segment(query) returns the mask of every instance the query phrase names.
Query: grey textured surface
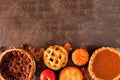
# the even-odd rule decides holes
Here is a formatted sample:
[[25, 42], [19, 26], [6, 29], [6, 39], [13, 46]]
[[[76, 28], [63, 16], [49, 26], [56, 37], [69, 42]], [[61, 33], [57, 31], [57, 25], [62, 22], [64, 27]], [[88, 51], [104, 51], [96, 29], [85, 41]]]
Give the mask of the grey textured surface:
[[82, 47], [91, 45], [100, 46], [105, 46], [120, 47], [120, 0], [0, 0], [0, 46], [4, 46], [8, 47], [8, 48], [12, 46], [16, 47], [20, 46], [20, 44], [24, 43], [28, 43], [29, 44], [37, 49], [41, 47], [45, 47], [46, 48], [51, 45], [58, 44], [62, 45], [66, 42], [70, 42], [74, 48]]

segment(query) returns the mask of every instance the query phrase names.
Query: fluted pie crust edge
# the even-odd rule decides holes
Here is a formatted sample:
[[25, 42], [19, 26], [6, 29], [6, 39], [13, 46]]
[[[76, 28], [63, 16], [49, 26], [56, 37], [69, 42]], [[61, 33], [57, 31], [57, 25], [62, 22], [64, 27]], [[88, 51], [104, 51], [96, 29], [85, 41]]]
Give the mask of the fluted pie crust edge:
[[[110, 52], [116, 53], [120, 58], [120, 52], [114, 48], [112, 47], [104, 47], [100, 48], [96, 50], [95, 49], [95, 53], [94, 51], [89, 61], [88, 70], [90, 75], [92, 79], [97, 80], [104, 80], [100, 78], [97, 78], [92, 69], [92, 65], [97, 54], [102, 51], [107, 50], [112, 51]], [[120, 73], [118, 76], [113, 79], [114, 80], [119, 80], [120, 78]]]
[[[36, 68], [35, 62], [32, 56], [26, 51], [22, 49], [16, 48], [12, 48], [14, 49], [9, 49], [0, 54], [0, 63], [2, 61], [2, 57], [5, 55], [7, 55], [5, 54], [13, 51], [17, 51], [22, 52], [26, 55], [27, 55], [27, 56], [31, 61], [31, 67], [32, 65], [31, 70], [30, 74], [29, 72], [28, 80], [32, 80], [30, 79], [34, 76], [35, 70], [35, 66]], [[0, 72], [0, 80], [5, 80], [2, 76]]]

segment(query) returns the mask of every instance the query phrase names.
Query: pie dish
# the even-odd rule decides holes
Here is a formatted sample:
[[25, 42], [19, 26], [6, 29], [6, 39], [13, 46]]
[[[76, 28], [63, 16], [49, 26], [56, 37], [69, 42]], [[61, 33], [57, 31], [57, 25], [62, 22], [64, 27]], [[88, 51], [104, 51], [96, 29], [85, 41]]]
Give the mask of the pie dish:
[[97, 49], [92, 55], [89, 62], [88, 69], [89, 72], [91, 77], [93, 78], [91, 79], [98, 80], [119, 80], [120, 78], [120, 52], [115, 49], [116, 48], [108, 47], [104, 47]]
[[59, 80], [83, 80], [83, 75], [81, 71], [77, 68], [73, 67], [67, 67], [65, 68], [61, 71], [59, 76]]
[[31, 80], [33, 77], [35, 70], [35, 62], [31, 55], [27, 52], [25, 50], [19, 49], [13, 48], [15, 49], [9, 49], [5, 51], [2, 53], [1, 52], [0, 59], [0, 80]]
[[66, 66], [66, 65], [68, 61], [68, 52], [65, 50], [67, 49], [65, 49], [61, 46], [57, 45], [53, 45], [55, 46], [51, 46], [46, 49], [44, 53], [44, 57], [43, 57], [45, 65], [49, 68], [54, 70], [58, 70]]

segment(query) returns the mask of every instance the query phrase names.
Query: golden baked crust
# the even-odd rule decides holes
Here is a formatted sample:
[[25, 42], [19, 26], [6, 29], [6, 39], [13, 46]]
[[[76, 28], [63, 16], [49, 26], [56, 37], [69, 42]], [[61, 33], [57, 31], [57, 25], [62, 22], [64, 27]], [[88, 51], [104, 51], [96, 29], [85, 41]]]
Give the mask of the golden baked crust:
[[54, 45], [56, 46], [51, 46], [45, 50], [44, 55], [44, 61], [45, 65], [51, 69], [56, 70], [60, 69], [64, 67], [65, 67], [68, 61], [68, 53], [62, 46]]
[[[13, 80], [13, 78], [16, 79], [14, 78], [18, 79], [17, 75], [19, 74], [22, 76], [18, 77], [21, 79], [19, 80], [31, 80], [32, 76], [33, 77], [35, 70], [35, 62], [31, 55], [27, 52], [25, 50], [19, 49], [13, 48], [15, 49], [9, 49], [7, 50], [2, 53], [1, 52], [0, 59], [0, 63], [1, 69], [0, 76], [0, 80], [6, 80], [10, 79], [8, 80]], [[4, 71], [4, 64], [5, 60], [10, 60], [6, 63], [8, 64], [6, 68], [7, 68], [9, 76], [8, 74], [6, 77], [7, 79], [5, 79], [5, 75], [3, 71]], [[10, 59], [5, 59], [5, 58], [9, 58]], [[10, 74], [12, 77], [9, 77]], [[26, 69], [24, 70], [21, 69]], [[26, 64], [25, 62], [26, 60]]]
[[81, 71], [77, 68], [73, 67], [67, 67], [61, 71], [59, 76], [59, 80], [83, 80], [83, 75]]
[[[98, 56], [98, 54], [99, 54], [99, 58], [101, 57], [101, 54], [104, 56], [105, 56], [103, 59], [96, 59], [99, 60], [100, 63], [100, 60], [101, 60], [102, 63], [102, 60], [103, 60], [103, 63], [105, 64], [106, 63], [106, 61], [113, 65], [114, 63], [111, 62], [111, 61], [107, 61], [107, 57], [111, 58], [111, 60], [114, 59], [115, 62], [115, 58], [114, 57], [110, 57], [110, 54], [115, 54], [115, 57], [117, 55], [119, 57], [119, 59], [117, 59], [117, 62], [118, 64], [117, 65], [114, 65], [114, 67], [118, 67], [117, 70], [113, 69], [113, 66], [112, 67], [110, 67], [110, 69], [112, 68], [114, 72], [114, 70], [116, 71], [120, 71], [120, 70], [119, 70], [120, 68], [119, 68], [120, 66], [119, 67], [117, 65], [119, 65], [120, 62], [120, 52], [113, 48], [112, 47], [103, 47], [98, 49], [92, 54], [91, 58], [90, 58], [89, 65], [88, 65], [88, 70], [93, 80], [94, 79], [94, 80], [105, 80], [102, 78], [96, 76], [95, 72], [94, 71], [95, 71], [95, 68], [92, 67], [95, 65], [96, 56]], [[118, 73], [118, 75], [111, 80], [119, 80], [120, 79], [120, 73]], [[106, 69], [106, 67], [104, 67], [105, 65], [97, 63], [97, 65], [100, 65], [101, 66], [102, 65], [103, 66], [103, 71], [104, 71], [104, 73], [107, 73], [107, 71], [105, 72], [105, 70], [104, 69]], [[108, 70], [109, 74], [111, 70]], [[102, 72], [102, 71], [98, 71], [98, 72]], [[108, 51], [109, 53], [105, 52]], [[106, 64], [108, 66], [108, 64]], [[116, 73], [115, 71], [114, 73]], [[109, 76], [111, 76], [111, 74]], [[102, 54], [105, 54], [105, 55]], [[94, 62], [94, 65], [93, 65]], [[107, 54], [107, 56], [106, 55]], [[104, 53], [103, 53], [104, 52]], [[100, 53], [100, 54], [99, 53]], [[106, 54], [105, 53], [106, 53]], [[105, 58], [106, 57], [106, 58]], [[103, 59], [104, 59], [104, 60]], [[116, 64], [116, 63], [115, 63]], [[98, 66], [99, 67], [99, 66]], [[108, 68], [107, 69], [108, 69]], [[110, 80], [110, 79], [109, 80]]]

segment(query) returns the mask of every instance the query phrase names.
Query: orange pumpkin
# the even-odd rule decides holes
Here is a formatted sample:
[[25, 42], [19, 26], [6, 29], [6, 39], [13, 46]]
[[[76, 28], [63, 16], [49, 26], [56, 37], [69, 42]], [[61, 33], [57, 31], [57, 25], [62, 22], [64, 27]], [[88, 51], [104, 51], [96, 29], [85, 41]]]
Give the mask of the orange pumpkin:
[[85, 49], [81, 48], [80, 49], [76, 49], [72, 54], [72, 59], [73, 63], [80, 66], [84, 65], [88, 62], [89, 56], [89, 54]]

